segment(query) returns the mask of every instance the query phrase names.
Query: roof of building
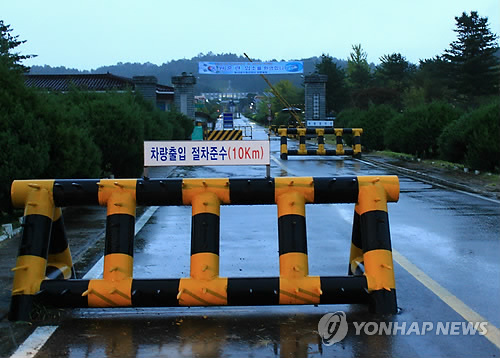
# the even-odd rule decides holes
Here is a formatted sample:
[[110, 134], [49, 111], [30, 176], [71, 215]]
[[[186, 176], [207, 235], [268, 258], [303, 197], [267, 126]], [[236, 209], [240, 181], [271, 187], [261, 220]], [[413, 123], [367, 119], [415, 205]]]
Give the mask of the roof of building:
[[[125, 90], [135, 88], [134, 79], [117, 76], [110, 73], [104, 74], [62, 74], [58, 75], [40, 74], [29, 74], [25, 75], [25, 83], [27, 87], [32, 87], [54, 91], [67, 91], [74, 86], [77, 88], [94, 91]], [[157, 94], [173, 94], [174, 90], [171, 86], [156, 84], [156, 90]]]

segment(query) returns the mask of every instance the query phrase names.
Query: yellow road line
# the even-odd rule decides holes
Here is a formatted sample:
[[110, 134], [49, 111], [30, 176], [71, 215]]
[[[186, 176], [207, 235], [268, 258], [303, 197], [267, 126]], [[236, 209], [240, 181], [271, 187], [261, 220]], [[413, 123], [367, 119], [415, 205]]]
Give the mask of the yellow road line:
[[496, 347], [500, 349], [500, 330], [482, 316], [473, 310], [450, 292], [431, 278], [397, 251], [393, 249], [392, 252], [394, 260], [415, 278], [430, 290], [444, 302], [467, 321], [472, 323], [479, 322], [487, 322], [487, 332], [485, 336], [489, 341], [493, 343]]

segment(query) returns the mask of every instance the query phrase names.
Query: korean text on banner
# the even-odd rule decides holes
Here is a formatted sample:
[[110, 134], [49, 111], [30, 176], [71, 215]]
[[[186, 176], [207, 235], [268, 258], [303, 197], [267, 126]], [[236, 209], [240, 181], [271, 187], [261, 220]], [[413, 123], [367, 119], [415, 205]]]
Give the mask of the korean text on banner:
[[236, 141], [150, 141], [144, 142], [144, 167], [165, 166], [191, 166], [214, 165], [270, 165], [270, 150], [269, 141], [244, 141], [238, 140]]

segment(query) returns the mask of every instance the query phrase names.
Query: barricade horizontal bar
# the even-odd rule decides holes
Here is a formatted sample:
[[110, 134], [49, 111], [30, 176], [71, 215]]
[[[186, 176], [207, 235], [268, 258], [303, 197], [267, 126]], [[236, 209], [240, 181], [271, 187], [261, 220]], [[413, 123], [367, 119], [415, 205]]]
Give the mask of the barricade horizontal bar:
[[317, 134], [319, 130], [320, 131], [323, 131], [324, 134], [335, 134], [340, 131], [344, 134], [352, 134], [354, 130], [355, 131], [359, 131], [361, 134], [363, 130], [360, 128], [305, 128], [305, 132], [304, 132], [304, 128], [284, 128], [279, 130], [284, 130], [286, 129], [286, 133], [289, 134], [298, 134], [301, 132], [311, 135], [312, 134]]
[[[221, 205], [256, 205], [275, 204], [276, 200], [275, 195], [276, 183], [274, 178], [226, 178], [220, 179], [208, 178], [199, 180], [207, 191], [220, 190], [221, 182], [228, 189], [229, 199], [221, 200]], [[134, 179], [135, 187], [127, 188], [131, 193], [135, 192], [136, 205], [181, 206], [186, 205], [183, 199], [192, 188], [186, 180], [173, 178], [164, 179]], [[314, 189], [314, 201], [309, 203], [357, 203], [359, 193], [359, 178], [372, 178], [366, 177], [311, 177], [307, 185]], [[99, 205], [99, 187], [101, 181], [97, 179], [72, 180], [68, 179], [53, 180], [53, 199], [56, 207], [61, 207], [85, 205]], [[14, 207], [24, 208], [26, 194], [31, 187], [42, 181], [38, 180], [16, 180], [12, 185], [12, 195]], [[399, 182], [397, 176], [376, 176], [387, 190], [399, 190]], [[291, 177], [288, 185], [290, 189], [304, 178], [296, 177]], [[397, 196], [388, 195], [388, 202], [397, 202]], [[117, 179], [116, 191], [123, 187]], [[346, 155], [353, 151], [345, 150]], [[294, 154], [292, 150], [288, 154]]]
[[[318, 155], [333, 156], [337, 155], [337, 151], [335, 150], [330, 150], [326, 149], [324, 154], [322, 154], [316, 149], [309, 149], [308, 148], [307, 153], [299, 153], [299, 151], [295, 149], [290, 149], [287, 151], [287, 155], [292, 155], [297, 156], [304, 155], [302, 156], [314, 155]], [[351, 149], [344, 149], [342, 155], [353, 155], [354, 153], [355, 152]]]
[[[234, 306], [278, 305], [280, 292], [279, 277], [260, 277], [258, 278], [228, 278], [227, 285], [227, 305]], [[131, 307], [172, 307], [179, 306], [178, 298], [179, 290], [179, 279], [132, 279]], [[44, 280], [41, 284], [40, 290], [35, 297], [35, 301], [48, 306], [64, 308], [85, 308], [89, 307], [85, 293], [88, 289], [89, 280]], [[370, 303], [370, 296], [367, 290], [367, 281], [365, 276], [333, 276], [331, 277], [320, 277], [321, 287], [320, 304], [331, 304]], [[201, 300], [199, 306], [205, 305]], [[199, 285], [204, 285], [202, 280]]]

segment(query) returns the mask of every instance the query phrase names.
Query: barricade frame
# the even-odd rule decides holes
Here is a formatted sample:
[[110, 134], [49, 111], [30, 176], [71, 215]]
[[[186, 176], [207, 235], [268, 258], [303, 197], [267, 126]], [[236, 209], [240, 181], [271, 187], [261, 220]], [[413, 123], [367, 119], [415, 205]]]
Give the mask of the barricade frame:
[[[363, 128], [278, 128], [278, 134], [280, 137], [280, 158], [283, 160], [288, 160], [288, 156], [306, 156], [317, 155], [326, 156], [347, 155], [351, 155], [356, 158], [361, 158], [362, 147], [361, 146], [361, 135], [363, 132]], [[325, 149], [324, 134], [336, 134], [336, 149], [333, 150]], [[306, 135], [315, 135], [318, 139], [318, 149], [306, 149]], [[299, 149], [288, 150], [288, 135], [299, 135]], [[344, 134], [353, 134], [353, 149], [344, 149], [343, 138]]]
[[[258, 179], [233, 178], [187, 179], [105, 179], [67, 180], [28, 180], [14, 181], [11, 190], [13, 206], [25, 209], [24, 225], [18, 258], [16, 263], [9, 320], [29, 320], [33, 301], [57, 307], [154, 307], [232, 305], [319, 304], [354, 303], [368, 304], [372, 312], [379, 314], [397, 314], [397, 306], [387, 203], [399, 201], [399, 179], [395, 176], [367, 176], [363, 177], [282, 177]], [[219, 277], [220, 205], [267, 205], [277, 205], [280, 277], [227, 278]], [[192, 205], [191, 244], [191, 271], [189, 277], [176, 279], [133, 279], [133, 255], [135, 212], [137, 205], [150, 206]], [[348, 276], [309, 276], [308, 267], [305, 204], [323, 204], [327, 203], [355, 203]], [[75, 280], [66, 236], [61, 228], [54, 230], [61, 219], [60, 207], [97, 204], [107, 207], [106, 236], [103, 279]], [[52, 274], [59, 269], [60, 276]]]

